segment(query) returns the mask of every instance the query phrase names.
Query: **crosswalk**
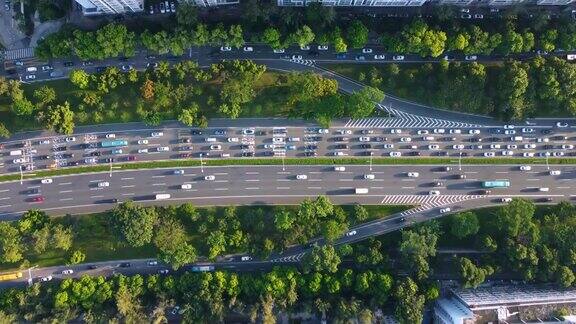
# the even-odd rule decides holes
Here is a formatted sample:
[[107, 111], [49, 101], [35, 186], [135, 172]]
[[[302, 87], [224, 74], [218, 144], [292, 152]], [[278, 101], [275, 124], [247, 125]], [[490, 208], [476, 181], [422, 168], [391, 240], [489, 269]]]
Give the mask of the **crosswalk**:
[[26, 48], [25, 48], [10, 50], [8, 50], [4, 52], [4, 59], [7, 60], [16, 60], [35, 57], [34, 56], [34, 48], [30, 47]]
[[446, 120], [433, 118], [407, 113], [379, 104], [378, 108], [386, 112], [393, 117], [387, 117], [381, 118], [377, 117], [357, 119], [350, 119], [345, 125], [345, 127], [354, 128], [433, 128], [437, 127], [442, 128], [462, 128], [483, 127], [479, 125], [462, 122]]
[[315, 60], [297, 59], [291, 59], [290, 61], [295, 63], [304, 65], [309, 66], [314, 66], [315, 64]]

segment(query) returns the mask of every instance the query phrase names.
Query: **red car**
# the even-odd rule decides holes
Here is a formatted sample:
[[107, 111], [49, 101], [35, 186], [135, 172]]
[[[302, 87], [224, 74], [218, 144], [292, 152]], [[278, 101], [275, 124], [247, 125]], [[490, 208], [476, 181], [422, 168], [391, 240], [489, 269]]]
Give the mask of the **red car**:
[[127, 156], [126, 159], [126, 161], [135, 161], [136, 159], [136, 157], [134, 156]]
[[44, 197], [42, 196], [36, 196], [38, 197], [33, 197], [28, 200], [31, 202], [42, 202], [44, 201]]
[[178, 156], [181, 158], [190, 158], [192, 156], [191, 153], [182, 153]]

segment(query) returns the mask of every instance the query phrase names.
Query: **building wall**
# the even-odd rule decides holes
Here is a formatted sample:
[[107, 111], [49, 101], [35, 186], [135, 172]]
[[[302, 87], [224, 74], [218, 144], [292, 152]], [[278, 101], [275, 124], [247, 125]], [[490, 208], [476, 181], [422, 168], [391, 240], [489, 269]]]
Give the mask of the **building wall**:
[[309, 3], [316, 2], [320, 2], [326, 6], [334, 6], [357, 7], [386, 7], [393, 6], [397, 7], [410, 6], [421, 6], [429, 0], [277, 0], [277, 4], [280, 6], [304, 6]]
[[193, 1], [197, 6], [202, 7], [208, 7], [224, 5], [235, 4], [239, 3], [239, 0], [193, 0]]
[[83, 7], [84, 14], [90, 15], [95, 14], [113, 14], [130, 13], [139, 12], [143, 11], [143, 0], [77, 0], [75, 1]]
[[539, 5], [566, 5], [574, 2], [574, 0], [538, 0], [537, 3]]

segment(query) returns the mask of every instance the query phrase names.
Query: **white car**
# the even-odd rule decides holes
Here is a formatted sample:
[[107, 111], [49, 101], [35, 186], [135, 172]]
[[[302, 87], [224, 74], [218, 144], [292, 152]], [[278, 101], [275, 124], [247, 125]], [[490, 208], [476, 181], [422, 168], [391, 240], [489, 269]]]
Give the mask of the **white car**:
[[347, 153], [339, 151], [337, 151], [332, 154], [335, 156], [346, 156], [347, 154]]
[[501, 147], [501, 145], [499, 144], [491, 144], [490, 147], [492, 149], [500, 149]]
[[467, 132], [471, 135], [476, 135], [480, 134], [480, 130], [476, 129], [472, 129]]
[[303, 174], [300, 174], [296, 176], [296, 179], [299, 180], [305, 180], [307, 179], [307, 175]]
[[464, 149], [464, 145], [462, 144], [456, 144], [451, 147], [456, 150], [460, 150]]
[[375, 179], [375, 175], [373, 174], [365, 174], [364, 177], [364, 179], [369, 180], [373, 180]]
[[523, 128], [520, 130], [524, 133], [533, 133], [534, 131], [534, 129], [532, 128]]
[[300, 46], [300, 49], [304, 51], [308, 51], [310, 50], [310, 46], [306, 45], [302, 46]]
[[523, 155], [523, 157], [534, 157], [534, 153], [532, 152], [524, 152]]
[[427, 193], [430, 195], [434, 195], [432, 196], [439, 195], [440, 195], [440, 192], [437, 190], [432, 190]]
[[401, 152], [391, 152], [389, 153], [390, 157], [401, 157]]
[[569, 144], [565, 144], [561, 146], [563, 150], [564, 149], [573, 149], [574, 147], [574, 145]]
[[76, 139], [73, 135], [72, 137], [68, 137], [64, 140], [67, 142], [75, 142], [76, 140]]
[[233, 138], [228, 138], [227, 141], [230, 142], [239, 142], [239, 138], [235, 137], [231, 137]]
[[370, 48], [363, 48], [362, 51], [362, 53], [366, 54], [370, 54], [374, 51]]
[[505, 150], [506, 151], [502, 151], [502, 155], [505, 156], [513, 156], [514, 154], [514, 152], [513, 151]]
[[43, 282], [47, 282], [52, 280], [54, 278], [50, 275], [45, 277], [40, 278], [40, 281]]
[[536, 147], [536, 145], [534, 144], [524, 144], [523, 148], [526, 149], [535, 149]]
[[549, 188], [547, 187], [542, 187], [537, 190], [543, 192], [548, 192], [549, 190]]
[[399, 141], [404, 142], [410, 142], [413, 140], [409, 137], [403, 137], [399, 139], [401, 140]]
[[67, 270], [63, 270], [62, 273], [64, 275], [69, 275], [74, 273], [75, 272], [71, 269], [65, 269]]
[[439, 145], [429, 145], [428, 148], [430, 150], [437, 150], [439, 149]]
[[160, 269], [162, 270], [158, 270], [158, 273], [163, 275], [167, 275], [168, 274], [170, 270], [166, 269]]
[[429, 131], [427, 130], [418, 130], [417, 133], [419, 135], [424, 135], [429, 134]]
[[565, 155], [564, 152], [553, 152], [552, 155], [556, 157], [564, 156]]
[[495, 153], [493, 152], [485, 152], [484, 155], [486, 157], [494, 157], [495, 155]]
[[318, 134], [327, 134], [329, 133], [329, 129], [323, 128], [319, 128], [318, 130]]
[[517, 145], [513, 144], [508, 144], [510, 145], [506, 145], [506, 148], [510, 150], [515, 149], [517, 149]]
[[17, 158], [13, 160], [14, 165], [15, 164], [24, 163], [26, 162], [26, 158]]
[[210, 145], [210, 150], [221, 150], [222, 148], [222, 146], [218, 144], [213, 144], [215, 145]]
[[[477, 60], [477, 56], [475, 55], [466, 55], [465, 58], [465, 60], [470, 61], [475, 61]], [[469, 16], [471, 15], [466, 15]]]
[[402, 130], [400, 129], [391, 129], [390, 132], [392, 134], [401, 134], [402, 132]]
[[374, 54], [374, 59], [377, 60], [383, 60], [387, 57], [385, 55], [381, 54], [376, 54], [375, 56]]
[[48, 139], [43, 139], [45, 140], [40, 140], [39, 143], [41, 145], [50, 144], [50, 140]]
[[561, 173], [561, 171], [559, 170], [551, 170], [550, 173], [550, 175], [554, 176], [556, 175], [560, 175]]
[[516, 134], [516, 131], [511, 129], [507, 130], [506, 131], [505, 129], [504, 134], [508, 135], [512, 135]]
[[224, 52], [228, 52], [232, 50], [233, 49], [229, 46], [222, 46], [220, 49], [220, 51]]
[[368, 142], [370, 141], [370, 137], [365, 137], [366, 136], [362, 137], [359, 137], [359, 141], [362, 142]]
[[355, 230], [353, 230], [348, 232], [347, 231], [346, 236], [349, 236], [347, 237], [355, 235], [357, 234], [357, 231]]
[[244, 52], [253, 52], [254, 48], [253, 50], [253, 47], [249, 46], [245, 46], [243, 49]]
[[343, 129], [337, 130], [337, 133], [341, 135], [348, 135], [352, 134], [352, 131], [348, 129], [344, 130], [345, 129]]
[[508, 203], [512, 201], [512, 198], [506, 197], [505, 198], [501, 198], [501, 202], [506, 203]]
[[165, 152], [169, 151], [169, 147], [165, 146], [161, 146], [163, 147], [158, 147], [157, 150], [159, 152]]
[[441, 129], [433, 129], [433, 132], [436, 134], [443, 134], [445, 133], [445, 129], [439, 128]]
[[522, 171], [530, 171], [532, 169], [531, 166], [525, 165], [523, 165], [518, 168]]
[[406, 58], [402, 55], [395, 55], [394, 57], [393, 55], [393, 60], [396, 61], [402, 61]]
[[424, 136], [422, 139], [422, 140], [427, 141], [434, 141], [435, 139], [435, 137], [431, 136]]
[[272, 139], [273, 143], [279, 144], [283, 144], [285, 141], [285, 139], [281, 137], [275, 137]]
[[103, 181], [104, 182], [99, 182], [98, 185], [98, 187], [109, 187], [109, 182]]
[[208, 175], [204, 177], [204, 180], [211, 181], [215, 180], [215, 176], [213, 175]]
[[53, 183], [53, 180], [50, 178], [45, 178], [47, 179], [42, 179], [41, 182], [43, 184], [49, 184]]
[[451, 208], [449, 207], [444, 208], [440, 209], [440, 213], [442, 214], [447, 213], [451, 211]]
[[86, 158], [85, 161], [86, 164], [93, 164], [97, 162], [96, 158]]
[[318, 50], [327, 50], [330, 48], [326, 45], [318, 45]]
[[542, 142], [546, 143], [549, 142], [549, 138], [538, 138], [537, 141], [539, 143], [544, 143]]
[[192, 185], [190, 184], [182, 184], [181, 187], [181, 189], [192, 189]]
[[252, 128], [242, 129], [242, 134], [247, 135], [253, 135], [255, 134], [255, 130]]
[[151, 135], [151, 137], [162, 137], [164, 135], [163, 132], [152, 132]]
[[301, 60], [303, 59], [302, 55], [292, 55], [292, 60]]
[[249, 256], [242, 256], [241, 259], [241, 261], [249, 261], [253, 260], [253, 258]]
[[419, 177], [419, 173], [417, 172], [408, 172], [407, 175], [409, 177], [415, 178]]
[[514, 129], [515, 127], [515, 126], [510, 124], [506, 124], [505, 126], [504, 124], [504, 129]]
[[459, 129], [450, 129], [449, 132], [451, 134], [461, 134], [461, 130]]
[[556, 127], [563, 128], [568, 127], [568, 124], [564, 122], [557, 122], [556, 125]]
[[335, 166], [334, 169], [334, 171], [338, 171], [342, 172], [345, 171], [345, 167], [343, 166]]
[[109, 133], [111, 134], [106, 134], [106, 136], [104, 136], [108, 139], [112, 139], [117, 137], [116, 136], [114, 133]]
[[273, 49], [273, 53], [280, 54], [285, 53], [285, 49]]
[[145, 145], [149, 143], [150, 142], [146, 139], [141, 139], [140, 141], [139, 139], [137, 143], [140, 145]]
[[138, 153], [148, 153], [148, 149], [146, 148], [142, 149], [138, 149]]
[[392, 144], [383, 144], [383, 148], [388, 149], [394, 148], [394, 145]]

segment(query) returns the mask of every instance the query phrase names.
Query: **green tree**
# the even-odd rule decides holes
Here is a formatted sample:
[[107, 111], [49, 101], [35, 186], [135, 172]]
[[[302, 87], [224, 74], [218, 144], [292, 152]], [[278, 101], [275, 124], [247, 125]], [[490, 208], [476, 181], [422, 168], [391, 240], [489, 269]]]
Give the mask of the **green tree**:
[[40, 254], [46, 251], [46, 250], [49, 245], [51, 237], [51, 234], [49, 226], [45, 226], [41, 228], [36, 230], [32, 233], [31, 238], [32, 243], [34, 252], [38, 254]]
[[57, 97], [54, 88], [52, 88], [47, 86], [43, 86], [35, 90], [33, 95], [36, 101], [39, 108], [42, 108], [52, 103], [56, 100]]
[[75, 85], [81, 89], [85, 89], [88, 88], [90, 80], [90, 76], [88, 73], [81, 69], [75, 69], [71, 71], [69, 76], [71, 83]]
[[18, 116], [28, 116], [32, 115], [33, 112], [35, 107], [33, 103], [27, 99], [23, 98], [18, 100], [13, 101], [12, 106], [12, 111]]
[[79, 250], [75, 250], [71, 255], [69, 260], [69, 264], [78, 264], [84, 262], [86, 257], [84, 253]]
[[561, 266], [558, 271], [557, 278], [557, 283], [561, 286], [565, 288], [572, 286], [572, 284], [576, 281], [576, 277], [573, 272], [569, 267], [565, 266]]
[[188, 108], [182, 109], [178, 117], [178, 120], [182, 123], [187, 126], [192, 126], [195, 124], [199, 108], [198, 104], [194, 103], [192, 103]]
[[478, 219], [475, 213], [471, 212], [463, 212], [451, 216], [450, 229], [451, 234], [460, 239], [464, 238], [468, 236], [475, 235], [478, 231], [480, 227]]
[[553, 51], [556, 47], [556, 43], [558, 36], [558, 31], [555, 29], [548, 29], [541, 33], [539, 38], [538, 41], [540, 49], [544, 51], [549, 52]]
[[401, 280], [395, 290], [395, 296], [397, 301], [394, 314], [397, 321], [402, 324], [417, 324], [422, 323], [424, 306], [425, 304], [425, 297], [419, 293], [417, 284], [409, 277], [408, 277]]
[[516, 237], [530, 227], [535, 210], [534, 203], [525, 199], [513, 199], [510, 203], [498, 209], [495, 216], [496, 227], [507, 237]]
[[332, 242], [339, 238], [346, 232], [348, 228], [347, 224], [337, 221], [333, 220], [329, 220], [322, 223], [321, 231], [323, 236], [327, 242]]
[[402, 232], [402, 240], [399, 249], [402, 263], [405, 265], [406, 269], [410, 269], [412, 273], [416, 274], [417, 278], [422, 279], [427, 278], [429, 271], [428, 258], [436, 255], [436, 245], [438, 238], [437, 234], [425, 228], [421, 228], [416, 231], [411, 230]]
[[21, 237], [17, 229], [7, 222], [0, 222], [0, 253], [1, 251], [0, 260], [2, 262], [9, 263], [13, 263], [21, 260], [23, 256], [24, 248], [21, 241]]
[[354, 207], [354, 216], [357, 223], [360, 223], [368, 219], [370, 216], [365, 206], [359, 204], [355, 204]]
[[233, 25], [229, 27], [228, 35], [229, 35], [227, 44], [233, 47], [239, 48], [243, 46], [245, 44], [242, 27], [241, 25]]
[[209, 250], [208, 257], [212, 260], [226, 251], [226, 239], [225, 234], [221, 231], [217, 230], [210, 233], [206, 240]]
[[184, 227], [176, 218], [169, 216], [164, 216], [160, 224], [156, 227], [155, 236], [153, 241], [159, 252], [158, 258], [164, 262], [170, 264], [175, 271], [185, 264], [193, 262], [196, 260], [196, 250], [187, 241], [187, 235]]
[[154, 225], [156, 224], [157, 216], [156, 211], [152, 208], [146, 208], [135, 204], [131, 201], [127, 201], [116, 206], [112, 211], [110, 219], [112, 224], [121, 235], [122, 239], [132, 246], [137, 247], [143, 246], [151, 242], [154, 231]]
[[369, 117], [373, 112], [377, 103], [381, 102], [384, 98], [384, 93], [379, 89], [367, 86], [362, 89], [362, 90], [354, 92], [349, 96], [347, 105], [348, 111], [348, 115], [352, 118], [362, 118]]
[[73, 234], [71, 228], [66, 228], [62, 225], [57, 225], [53, 227], [52, 241], [52, 245], [56, 248], [61, 249], [65, 251], [69, 250], [72, 246], [73, 240]]
[[293, 43], [301, 47], [307, 46], [308, 45], [314, 41], [315, 35], [311, 28], [305, 25], [304, 25], [293, 33], [288, 36], [289, 43]]
[[465, 288], [475, 288], [485, 281], [485, 278], [493, 273], [493, 269], [489, 266], [482, 268], [477, 266], [470, 260], [466, 258], [462, 257], [459, 262], [460, 270], [460, 274], [462, 282]]
[[0, 138], [8, 138], [12, 135], [11, 134], [10, 132], [2, 122], [0, 122]]
[[336, 251], [332, 245], [324, 245], [320, 247], [316, 246], [308, 253], [304, 257], [302, 263], [304, 268], [304, 272], [308, 273], [312, 271], [327, 272], [335, 273], [338, 269], [338, 267], [341, 262], [341, 260]]
[[45, 123], [47, 128], [63, 134], [72, 134], [75, 126], [74, 121], [74, 112], [70, 108], [68, 101], [66, 101], [62, 104], [60, 104], [50, 108], [47, 114]]
[[354, 20], [350, 25], [347, 30], [347, 38], [348, 42], [353, 49], [359, 49], [365, 46], [368, 41], [368, 37], [369, 31], [367, 27], [359, 20]]
[[293, 213], [292, 212], [288, 210], [282, 209], [275, 213], [274, 218], [274, 222], [276, 229], [283, 232], [292, 229], [296, 220]]
[[505, 65], [496, 82], [496, 97], [502, 113], [506, 119], [523, 119], [525, 114], [526, 107], [525, 94], [529, 84], [528, 74], [525, 68], [518, 62], [513, 62]]
[[277, 28], [271, 27], [267, 27], [264, 31], [261, 38], [261, 41], [267, 44], [274, 49], [279, 49], [282, 47], [280, 37], [281, 37], [280, 33]]
[[49, 225], [50, 219], [47, 214], [43, 211], [32, 209], [24, 213], [18, 221], [18, 228], [20, 232], [24, 235], [26, 235]]
[[179, 27], [190, 30], [197, 24], [198, 20], [198, 10], [197, 6], [196, 6], [191, 3], [185, 2], [181, 2], [183, 3], [179, 3], [178, 9], [176, 13], [176, 20]]

